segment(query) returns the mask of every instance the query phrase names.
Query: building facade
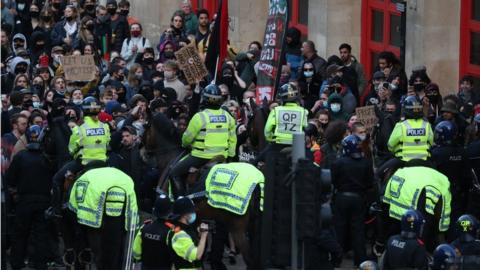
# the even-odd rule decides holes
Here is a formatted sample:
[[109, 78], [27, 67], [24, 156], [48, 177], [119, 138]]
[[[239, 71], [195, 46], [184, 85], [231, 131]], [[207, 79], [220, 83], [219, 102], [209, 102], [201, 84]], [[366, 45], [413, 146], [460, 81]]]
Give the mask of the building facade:
[[[289, 0], [291, 9], [290, 25], [300, 29], [304, 39], [314, 40], [319, 55], [325, 58], [333, 54], [338, 54], [338, 46], [345, 42], [352, 45], [353, 53], [364, 66], [369, 77], [375, 67], [377, 54], [384, 50], [390, 50], [404, 61], [408, 76], [414, 66], [425, 65], [431, 80], [439, 84], [442, 94], [457, 92], [459, 78], [467, 74], [475, 77], [477, 87], [480, 87], [480, 0], [308, 0]], [[249, 43], [254, 40], [263, 41], [268, 4], [268, 0], [229, 0], [230, 32], [229, 36], [231, 44], [239, 50], [245, 50]], [[165, 0], [153, 1], [131, 0], [132, 6], [131, 11], [132, 15], [139, 17], [144, 24], [145, 32], [154, 44], [158, 42], [161, 32], [168, 27], [170, 17], [180, 6], [180, 0]], [[205, 8], [213, 15], [218, 7], [219, 0], [191, 0], [195, 10]], [[406, 20], [402, 25], [402, 14]]]

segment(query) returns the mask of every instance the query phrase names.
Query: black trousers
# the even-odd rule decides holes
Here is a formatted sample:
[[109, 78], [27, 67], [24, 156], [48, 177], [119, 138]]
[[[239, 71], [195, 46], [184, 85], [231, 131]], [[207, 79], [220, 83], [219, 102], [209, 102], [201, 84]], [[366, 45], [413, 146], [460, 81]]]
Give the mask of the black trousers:
[[125, 216], [122, 215], [118, 217], [112, 217], [104, 215], [101, 228], [84, 227], [86, 232], [89, 245], [94, 255], [94, 259], [98, 270], [112, 270], [123, 269], [122, 264], [124, 260], [124, 251], [126, 231], [125, 230]]
[[171, 177], [183, 177], [188, 174], [189, 169], [192, 167], [198, 168], [204, 165], [210, 161], [210, 159], [206, 159], [193, 156], [190, 154], [182, 160], [179, 161], [173, 168], [171, 172]]
[[227, 228], [225, 224], [220, 222], [215, 222], [215, 233], [212, 234], [212, 243], [211, 248], [210, 257], [209, 257], [211, 261], [212, 269], [216, 270], [220, 270], [227, 269], [225, 265], [224, 265], [222, 261], [224, 249], [225, 245], [228, 244], [228, 232]]
[[[16, 209], [15, 225], [14, 227], [11, 258], [11, 264], [13, 269], [20, 269], [24, 267], [24, 260], [26, 256], [29, 243], [32, 243], [35, 251], [31, 259], [36, 269], [47, 269], [46, 263], [51, 260], [52, 254], [50, 243], [49, 223], [44, 216], [44, 211], [49, 207], [48, 203], [28, 202], [18, 202]], [[28, 240], [34, 238], [32, 242]]]
[[54, 206], [59, 207], [63, 201], [62, 200], [63, 190], [64, 188], [65, 174], [69, 171], [75, 174], [81, 171], [84, 167], [80, 162], [76, 160], [72, 160], [67, 163], [54, 175], [53, 180], [53, 193], [54, 191], [53, 197], [54, 203], [53, 201]]
[[338, 241], [345, 251], [347, 236], [350, 235], [351, 240], [351, 244], [354, 254], [354, 264], [358, 265], [366, 259], [366, 251], [365, 244], [366, 244], [364, 232], [364, 219], [367, 208], [364, 200], [359, 194], [341, 193], [335, 194], [334, 207], [334, 213], [335, 227]]

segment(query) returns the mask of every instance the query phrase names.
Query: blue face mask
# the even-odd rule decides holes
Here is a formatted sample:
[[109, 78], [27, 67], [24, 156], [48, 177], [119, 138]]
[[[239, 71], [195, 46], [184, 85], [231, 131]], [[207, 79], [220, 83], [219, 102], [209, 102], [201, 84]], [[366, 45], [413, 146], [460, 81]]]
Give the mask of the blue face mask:
[[187, 224], [193, 224], [195, 222], [196, 218], [196, 213], [192, 213], [189, 218], [187, 222], [189, 223]]
[[312, 77], [314, 73], [313, 71], [304, 71], [304, 76], [308, 78]]

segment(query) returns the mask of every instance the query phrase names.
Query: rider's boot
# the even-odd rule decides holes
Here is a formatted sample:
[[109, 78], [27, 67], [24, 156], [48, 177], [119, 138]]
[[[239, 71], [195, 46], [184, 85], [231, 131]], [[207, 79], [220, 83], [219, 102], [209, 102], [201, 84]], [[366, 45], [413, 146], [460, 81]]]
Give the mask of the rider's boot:
[[175, 177], [173, 178], [172, 179], [172, 192], [174, 196], [174, 198], [178, 198], [180, 196], [185, 196], [186, 194], [186, 186], [184, 182], [181, 178], [182, 177]]

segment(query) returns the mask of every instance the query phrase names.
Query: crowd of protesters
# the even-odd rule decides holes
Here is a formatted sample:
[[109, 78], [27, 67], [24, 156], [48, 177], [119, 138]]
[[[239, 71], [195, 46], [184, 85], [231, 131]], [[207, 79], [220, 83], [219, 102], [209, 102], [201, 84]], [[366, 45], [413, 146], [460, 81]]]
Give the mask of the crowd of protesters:
[[[38, 260], [61, 263], [56, 228], [41, 214], [50, 206], [47, 201], [26, 212], [15, 211], [23, 196], [32, 194], [50, 196], [53, 175], [71, 158], [67, 148], [72, 128], [83, 124], [82, 104], [87, 97], [95, 97], [103, 107], [97, 118], [109, 126], [112, 135], [108, 155], [113, 164], [132, 178], [140, 202], [143, 196], [142, 185], [161, 174], [142, 155], [145, 126], [153, 115], [161, 112], [172, 122], [177, 134], [183, 133], [193, 115], [198, 112], [202, 89], [212, 81], [208, 78], [189, 85], [173, 54], [188, 44], [194, 43], [203, 59], [206, 53], [214, 15], [205, 10], [194, 11], [189, 1], [183, 1], [170, 19], [170, 25], [161, 35], [160, 40], [150, 40], [144, 36], [141, 19], [129, 16], [130, 4], [127, 0], [107, 0], [105, 7], [94, 0], [2, 0], [1, 52], [2, 142], [2, 179], [2, 223], [11, 225], [2, 227], [2, 264], [9, 246], [14, 268], [19, 270], [27, 256], [26, 245], [31, 224], [45, 228], [46, 236], [31, 235], [48, 251]], [[362, 64], [356, 59], [349, 44], [340, 44], [338, 54], [323, 58], [318, 55], [313, 41], [303, 41], [299, 30], [291, 27], [287, 32], [284, 64], [281, 71], [280, 86], [290, 82], [298, 88], [300, 104], [308, 111], [308, 125], [306, 129], [307, 156], [323, 168], [338, 170], [342, 153], [342, 139], [351, 134], [359, 138], [368, 166], [378, 168], [395, 155], [388, 148], [389, 138], [396, 124], [402, 120], [402, 103], [410, 96], [418, 96], [423, 107], [423, 116], [433, 127], [443, 121], [451, 121], [456, 129], [453, 145], [458, 149], [463, 168], [480, 176], [480, 91], [473, 78], [468, 76], [462, 77], [458, 83], [458, 89], [445, 89], [430, 80], [426, 66], [414, 67], [409, 77], [398, 58], [390, 51], [379, 53], [377, 66], [372, 74], [365, 74]], [[224, 102], [222, 106], [236, 120], [237, 145], [235, 159], [242, 162], [253, 162], [261, 152], [252, 143], [247, 127], [255, 112], [252, 100], [256, 97], [255, 89], [262, 43], [253, 40], [243, 52], [230, 47], [216, 82], [220, 89]], [[53, 130], [57, 137], [55, 155], [51, 156], [42, 149], [49, 162], [41, 168], [29, 168], [31, 179], [8, 179], [11, 161], [28, 147], [25, 135], [31, 126]], [[70, 81], [65, 78], [61, 58], [69, 55], [92, 55], [96, 65], [95, 79], [87, 82]], [[373, 104], [378, 121], [372, 132], [367, 132], [355, 114], [355, 108]], [[464, 183], [457, 199], [465, 199], [457, 213], [467, 213], [472, 176], [465, 176]], [[366, 259], [365, 243], [352, 243], [355, 253], [355, 265]], [[450, 177], [455, 177], [457, 167], [439, 166], [439, 171]], [[342, 237], [342, 250], [349, 250], [343, 232], [336, 232]], [[145, 212], [151, 212], [151, 205], [138, 204]], [[278, 100], [268, 103], [270, 110], [279, 105]], [[365, 173], [373, 180], [373, 170]], [[478, 209], [470, 213], [479, 218]], [[18, 241], [23, 241], [21, 251]], [[346, 228], [344, 223], [338, 230]]]

